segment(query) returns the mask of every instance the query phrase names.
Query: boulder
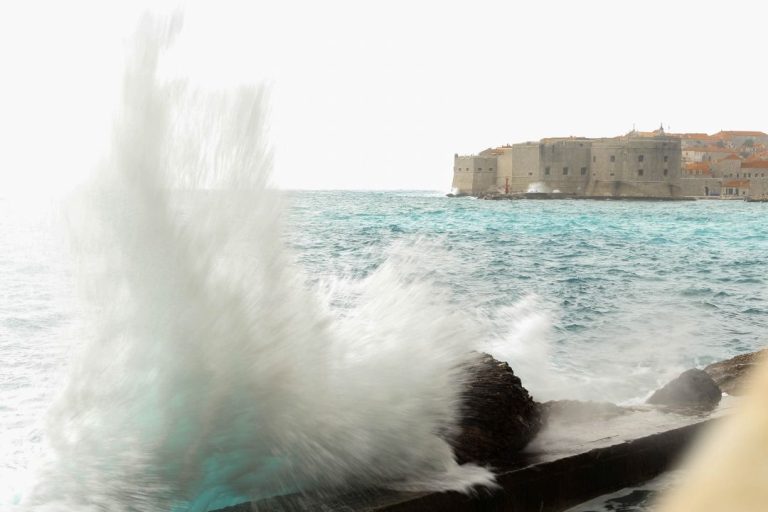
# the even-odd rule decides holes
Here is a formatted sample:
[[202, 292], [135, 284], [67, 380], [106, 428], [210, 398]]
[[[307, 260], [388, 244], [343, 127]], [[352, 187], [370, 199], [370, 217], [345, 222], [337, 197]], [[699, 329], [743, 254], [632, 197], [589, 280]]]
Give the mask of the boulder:
[[744, 378], [749, 372], [758, 362], [762, 357], [768, 357], [768, 349], [740, 355], [727, 360], [711, 364], [704, 368], [704, 371], [708, 373], [722, 390], [730, 395], [736, 395], [741, 394], [741, 385]]
[[479, 354], [469, 368], [469, 378], [463, 397], [462, 417], [458, 434], [452, 441], [456, 457], [459, 463], [472, 462], [497, 466], [502, 466], [531, 441], [541, 427], [541, 416], [539, 407], [507, 363], [498, 361], [488, 354]]
[[678, 408], [692, 408], [709, 410], [717, 406], [720, 401], [722, 394], [721, 390], [709, 374], [702, 370], [692, 369], [686, 371], [657, 391], [647, 400], [648, 404], [668, 406]]

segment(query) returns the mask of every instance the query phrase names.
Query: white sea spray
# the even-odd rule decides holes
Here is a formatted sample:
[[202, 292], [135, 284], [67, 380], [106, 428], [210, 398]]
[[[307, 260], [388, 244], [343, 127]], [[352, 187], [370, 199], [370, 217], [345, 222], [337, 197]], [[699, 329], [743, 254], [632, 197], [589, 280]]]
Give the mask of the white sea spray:
[[112, 153], [90, 185], [77, 196], [70, 213], [74, 247], [79, 257], [81, 290], [89, 309], [88, 337], [48, 418], [47, 439], [50, 454], [22, 508], [39, 511], [208, 510], [253, 498], [317, 488], [346, 488], [373, 485], [394, 487], [467, 490], [475, 484], [492, 484], [491, 472], [473, 465], [458, 466], [445, 439], [455, 430], [464, 375], [462, 367], [482, 337], [482, 325], [446, 304], [428, 280], [412, 280], [392, 265], [384, 265], [367, 280], [354, 308], [339, 319], [305, 283], [305, 277], [282, 245], [279, 198], [269, 187], [270, 155], [264, 132], [265, 104], [261, 88], [206, 94], [182, 83], [163, 83], [157, 76], [163, 53], [180, 27], [180, 20], [161, 21], [145, 18], [138, 30], [124, 80], [123, 108], [116, 125]]

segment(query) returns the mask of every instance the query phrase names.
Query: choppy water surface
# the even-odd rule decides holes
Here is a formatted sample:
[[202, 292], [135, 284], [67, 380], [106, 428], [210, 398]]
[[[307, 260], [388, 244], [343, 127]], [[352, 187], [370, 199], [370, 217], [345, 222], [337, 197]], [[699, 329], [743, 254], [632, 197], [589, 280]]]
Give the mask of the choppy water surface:
[[65, 203], [68, 208], [7, 196], [0, 202], [0, 508], [29, 512], [134, 511], [157, 510], [203, 512], [251, 499], [314, 489], [376, 487], [417, 490], [463, 490], [493, 483], [492, 469], [456, 463], [445, 436], [456, 431], [466, 370], [474, 351], [485, 351], [509, 362], [535, 397], [638, 401], [680, 370], [757, 347], [766, 333], [765, 284], [766, 244], [765, 205], [728, 202], [668, 203], [561, 201], [486, 202], [419, 192], [298, 192], [281, 195], [269, 189], [271, 158], [264, 127], [264, 94], [256, 87], [211, 92], [164, 76], [164, 56], [182, 25], [180, 15], [161, 20], [147, 16], [139, 23], [126, 64], [111, 144], [97, 173]]
[[[412, 281], [428, 280], [439, 290], [447, 292], [453, 306], [495, 321], [499, 331], [489, 334], [488, 348], [509, 361], [539, 399], [571, 398], [637, 401], [678, 371], [759, 347], [768, 331], [765, 273], [768, 263], [768, 229], [765, 222], [768, 205], [713, 201], [668, 203], [606, 201], [522, 201], [498, 202], [447, 198], [437, 193], [409, 192], [288, 192], [284, 239], [311, 287], [328, 293], [331, 305], [342, 314], [354, 305], [354, 288], [387, 262]], [[2, 287], [0, 346], [0, 433], [0, 475], [6, 499], [22, 486], [30, 460], [39, 454], [45, 412], [62, 382], [70, 351], [79, 345], [74, 289], [60, 225], [48, 209], [6, 199], [0, 202], [0, 276]], [[407, 309], [409, 296], [394, 298]], [[423, 321], [434, 321], [436, 312], [431, 310]]]
[[764, 344], [768, 330], [766, 283], [768, 236], [766, 205], [739, 202], [491, 201], [446, 198], [439, 194], [368, 192], [304, 192], [291, 194], [289, 239], [300, 262], [315, 276], [365, 276], [383, 261], [415, 243], [419, 255], [416, 273], [425, 273], [452, 291], [453, 299], [464, 307], [491, 315], [526, 298], [535, 304], [531, 309], [548, 313], [546, 329], [538, 322], [521, 327], [528, 330], [523, 357], [540, 357], [545, 350], [548, 366], [555, 368], [559, 382], [541, 382], [540, 393], [577, 398], [602, 398], [619, 401], [641, 396], [678, 369], [702, 365]]

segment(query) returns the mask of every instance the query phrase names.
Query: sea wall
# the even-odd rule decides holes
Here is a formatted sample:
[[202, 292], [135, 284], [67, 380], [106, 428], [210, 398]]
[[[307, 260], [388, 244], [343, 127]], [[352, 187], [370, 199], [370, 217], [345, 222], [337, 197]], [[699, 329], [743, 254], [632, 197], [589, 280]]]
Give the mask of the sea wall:
[[401, 493], [379, 490], [372, 490], [362, 493], [340, 495], [314, 494], [287, 496], [229, 507], [218, 512], [306, 512], [320, 510], [331, 512], [421, 512], [426, 511], [459, 512], [494, 511], [525, 512], [559, 512], [595, 497], [652, 479], [673, 465], [705, 425], [715, 420], [705, 420], [631, 440], [593, 449], [585, 449], [583, 452], [521, 467], [500, 473], [497, 479], [500, 488], [495, 490], [479, 489], [474, 497], [455, 492]]

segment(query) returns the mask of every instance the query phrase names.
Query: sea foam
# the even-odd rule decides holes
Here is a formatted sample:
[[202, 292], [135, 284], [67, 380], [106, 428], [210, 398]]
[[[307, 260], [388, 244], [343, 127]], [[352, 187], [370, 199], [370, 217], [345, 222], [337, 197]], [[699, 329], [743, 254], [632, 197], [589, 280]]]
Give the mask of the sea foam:
[[467, 489], [476, 484], [491, 484], [494, 476], [483, 467], [457, 465], [447, 440], [455, 430], [464, 376], [462, 368], [483, 336], [482, 323], [450, 305], [427, 279], [411, 279], [394, 264], [384, 264], [362, 283], [353, 305], [342, 316], [331, 311], [281, 244], [281, 200], [269, 187], [270, 153], [265, 136], [265, 96], [261, 88], [246, 87], [226, 92], [203, 92], [181, 82], [163, 82], [159, 77], [163, 53], [181, 27], [180, 19], [158, 20], [147, 17], [138, 28], [124, 80], [123, 103], [115, 128], [111, 153], [90, 184], [76, 196], [69, 214], [81, 293], [87, 305], [87, 334], [64, 388], [49, 415], [46, 436], [49, 454], [23, 504], [25, 510], [77, 511], [208, 510], [251, 499], [318, 488], [347, 488], [372, 485], [414, 489]]

